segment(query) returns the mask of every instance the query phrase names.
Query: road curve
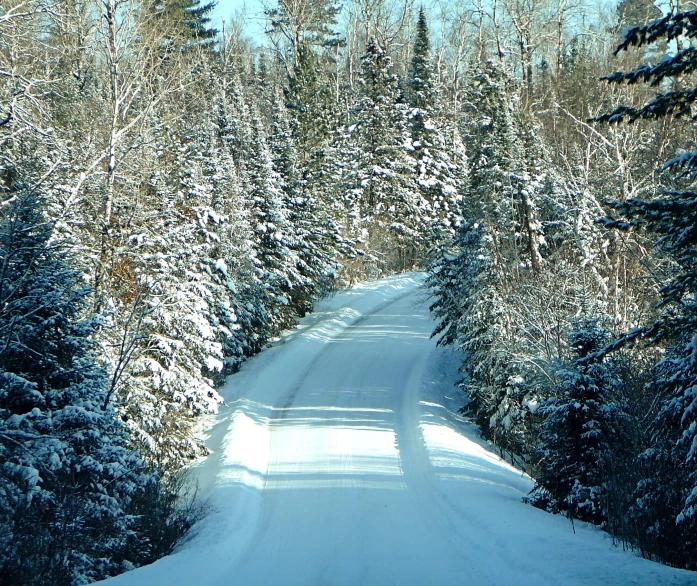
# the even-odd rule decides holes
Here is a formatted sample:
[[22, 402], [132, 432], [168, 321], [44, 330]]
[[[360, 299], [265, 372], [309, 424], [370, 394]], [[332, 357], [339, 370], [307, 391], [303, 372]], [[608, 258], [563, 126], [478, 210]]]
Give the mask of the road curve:
[[697, 584], [696, 574], [663, 567], [612, 547], [610, 540], [594, 528], [577, 526], [575, 533], [567, 521], [524, 505], [519, 499], [532, 488], [532, 481], [485, 449], [470, 426], [455, 416], [457, 363], [449, 351], [437, 348], [430, 336], [433, 326], [418, 276], [410, 275], [369, 284], [329, 301], [277, 345], [250, 362], [222, 389], [228, 404], [211, 427], [209, 441], [214, 453], [198, 469], [203, 491], [209, 496], [213, 512], [199, 526], [196, 534], [175, 555], [108, 581], [112, 585], [184, 586], [277, 585], [564, 585]]

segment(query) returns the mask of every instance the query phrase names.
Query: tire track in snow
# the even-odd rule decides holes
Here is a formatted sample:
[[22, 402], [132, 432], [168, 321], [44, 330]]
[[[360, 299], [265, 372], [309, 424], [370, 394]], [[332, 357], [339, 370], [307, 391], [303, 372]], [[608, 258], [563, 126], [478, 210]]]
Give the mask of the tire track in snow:
[[[308, 363], [296, 379], [288, 391], [282, 395], [272, 408], [271, 416], [266, 424], [269, 431], [269, 444], [272, 440], [273, 428], [285, 419], [297, 396], [308, 376], [333, 345], [332, 343], [342, 338], [374, 316], [406, 298], [421, 292], [422, 286], [420, 285], [382, 303], [376, 307], [347, 324], [345, 328], [335, 333], [324, 342], [323, 346]], [[273, 500], [262, 498], [260, 520], [252, 538], [249, 543], [240, 553], [238, 559], [243, 560], [260, 545], [268, 533], [275, 506]], [[267, 491], [269, 475], [268, 465], [261, 489], [262, 494]], [[321, 320], [300, 334], [311, 333], [313, 329], [321, 327], [326, 320]]]
[[[419, 369], [410, 373], [405, 391], [402, 395], [395, 423], [395, 428], [406, 484], [418, 510], [418, 503], [430, 503], [429, 514], [421, 516], [434, 533], [445, 534], [450, 538], [446, 540], [460, 558], [467, 552], [474, 552], [478, 560], [492, 558], [486, 553], [483, 544], [493, 544], [503, 554], [495, 557], [512, 570], [526, 575], [526, 583], [554, 586], [558, 585], [558, 578], [523, 559], [512, 554], [504, 541], [462, 506], [453, 503], [448, 495], [439, 488], [437, 474], [431, 462], [421, 428], [420, 393], [428, 360], [424, 359], [419, 365]], [[482, 575], [482, 564], [472, 564], [472, 555], [466, 554], [466, 558], [478, 575], [476, 584], [496, 583], [496, 576], [487, 571]], [[477, 540], [468, 537], [458, 524], [458, 520], [463, 524], [476, 528]]]
[[[422, 286], [420, 286], [385, 302], [367, 313], [362, 315], [354, 321], [347, 325], [345, 329], [332, 336], [310, 362], [298, 377], [296, 381], [289, 391], [274, 405], [274, 420], [284, 419], [288, 410], [292, 406], [295, 399], [305, 380], [317, 364], [331, 347], [331, 343], [339, 339], [355, 328], [359, 327], [367, 320], [384, 310], [404, 299], [419, 292]], [[275, 415], [277, 409], [281, 415]]]
[[[395, 434], [404, 481], [412, 504], [424, 527], [437, 539], [450, 549], [451, 553], [468, 564], [470, 571], [467, 579], [477, 584], [493, 584], [494, 580], [488, 569], [482, 569], [471, 552], [476, 552], [479, 548], [478, 544], [472, 541], [465, 542], [459, 538], [460, 532], [451, 515], [447, 514], [440, 501], [444, 496], [435, 486], [435, 472], [432, 468], [420, 429], [419, 404], [421, 384], [428, 360], [427, 354], [418, 361], [411, 361], [405, 374], [406, 385], [395, 399], [394, 405], [395, 419]], [[432, 322], [428, 319], [428, 326], [424, 331], [430, 337]], [[429, 503], [428, 514], [423, 507], [423, 503]], [[419, 300], [414, 305], [422, 305], [425, 301]], [[437, 515], [432, 514], [435, 507]]]

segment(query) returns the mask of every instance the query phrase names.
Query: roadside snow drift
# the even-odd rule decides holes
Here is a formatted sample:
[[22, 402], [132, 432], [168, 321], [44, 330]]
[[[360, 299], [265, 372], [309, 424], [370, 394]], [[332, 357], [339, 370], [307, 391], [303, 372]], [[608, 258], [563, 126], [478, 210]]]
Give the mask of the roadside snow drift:
[[248, 363], [220, 390], [227, 404], [208, 429], [208, 442], [213, 454], [196, 469], [203, 494], [214, 510], [196, 529], [194, 536], [174, 554], [153, 564], [107, 581], [111, 586], [355, 585], [678, 585], [697, 584], [697, 574], [664, 567], [614, 547], [605, 534], [593, 528], [576, 525], [523, 504], [520, 499], [532, 488], [533, 482], [486, 449], [474, 429], [453, 414], [462, 401], [453, 385], [457, 377], [457, 359], [449, 350], [437, 348], [430, 335], [433, 328], [419, 274], [366, 283], [325, 301], [295, 330]]

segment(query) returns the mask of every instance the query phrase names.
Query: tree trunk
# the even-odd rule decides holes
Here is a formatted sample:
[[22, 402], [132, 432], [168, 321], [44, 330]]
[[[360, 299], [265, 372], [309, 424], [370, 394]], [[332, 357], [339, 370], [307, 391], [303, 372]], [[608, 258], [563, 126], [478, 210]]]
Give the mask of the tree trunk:
[[530, 204], [528, 192], [523, 189], [520, 193], [523, 210], [529, 241], [529, 249], [532, 267], [533, 271], [537, 273], [541, 272], [542, 260], [540, 249], [538, 227], [534, 213], [534, 207]]

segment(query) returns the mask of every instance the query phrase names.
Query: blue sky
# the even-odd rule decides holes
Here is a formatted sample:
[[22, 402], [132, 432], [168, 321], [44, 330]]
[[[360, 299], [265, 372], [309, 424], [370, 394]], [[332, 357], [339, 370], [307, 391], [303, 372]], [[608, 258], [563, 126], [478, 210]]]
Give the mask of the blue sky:
[[[222, 18], [229, 22], [234, 14], [245, 10], [248, 21], [247, 26], [248, 35], [260, 43], [262, 42], [263, 28], [263, 21], [259, 18], [263, 10], [262, 0], [217, 0], [217, 5], [213, 14], [213, 18], [215, 21], [216, 28], [221, 28], [220, 23]], [[263, 0], [264, 3], [274, 5], [276, 2], [272, 0]]]

